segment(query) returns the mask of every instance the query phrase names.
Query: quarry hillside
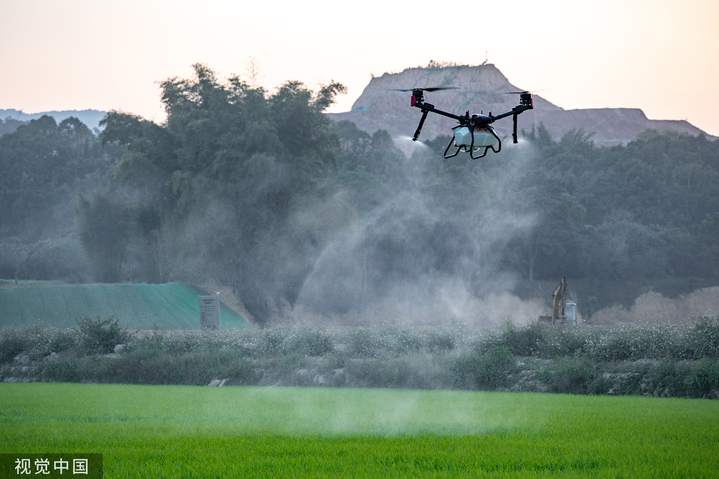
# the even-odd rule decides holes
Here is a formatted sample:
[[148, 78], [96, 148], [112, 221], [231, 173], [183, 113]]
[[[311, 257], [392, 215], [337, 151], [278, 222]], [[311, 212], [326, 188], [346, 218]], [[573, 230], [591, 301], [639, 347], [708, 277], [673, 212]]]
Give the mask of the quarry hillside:
[[[518, 104], [518, 96], [505, 93], [524, 89], [514, 85], [492, 64], [477, 66], [455, 66], [436, 68], [411, 68], [398, 73], [386, 73], [379, 77], [373, 77], [349, 112], [328, 114], [334, 121], [349, 120], [368, 133], [382, 129], [387, 130], [393, 138], [413, 136], [422, 114], [419, 110], [410, 106], [410, 93], [392, 90], [427, 87], [452, 86], [457, 89], [427, 93], [424, 100], [439, 109], [458, 114], [468, 111], [472, 114], [497, 114], [509, 111]], [[528, 131], [543, 124], [556, 141], [570, 130], [582, 130], [588, 134], [594, 134], [591, 138], [597, 146], [609, 146], [629, 143], [640, 133], [648, 129], [663, 131], [670, 130], [695, 136], [705, 132], [683, 120], [649, 120], [641, 109], [625, 108], [580, 109], [566, 110], [544, 99], [539, 94], [533, 94], [534, 109], [523, 113], [519, 118], [518, 129]], [[437, 115], [429, 115], [423, 127], [421, 139], [431, 139], [439, 135], [450, 135], [457, 121]], [[493, 124], [501, 137], [510, 137], [512, 124], [511, 118]]]
[[[399, 73], [387, 73], [373, 78], [348, 112], [326, 114], [335, 121], [349, 120], [366, 132], [372, 133], [378, 130], [387, 130], [393, 138], [412, 137], [422, 113], [409, 105], [410, 93], [392, 90], [420, 87], [453, 86], [458, 89], [428, 93], [425, 100], [440, 109], [458, 114], [468, 111], [472, 114], [497, 114], [508, 111], [518, 103], [518, 96], [505, 93], [524, 89], [513, 85], [492, 63], [478, 66], [455, 66], [407, 69]], [[519, 120], [519, 129], [528, 131], [543, 124], [556, 141], [570, 130], [584, 130], [599, 147], [630, 143], [640, 133], [648, 129], [686, 133], [694, 136], [706, 133], [684, 120], [649, 120], [640, 108], [603, 108], [566, 110], [544, 99], [538, 94], [533, 94], [534, 110], [523, 113]], [[10, 109], [0, 109], [0, 119], [11, 118], [25, 122], [46, 115], [54, 117], [58, 123], [71, 115], [77, 117], [91, 129], [99, 127], [99, 122], [107, 112], [95, 110], [53, 111], [29, 114]], [[454, 120], [436, 115], [429, 115], [422, 130], [421, 140], [431, 139], [439, 135], [449, 135], [456, 124]], [[511, 136], [512, 118], [493, 124], [502, 139]]]

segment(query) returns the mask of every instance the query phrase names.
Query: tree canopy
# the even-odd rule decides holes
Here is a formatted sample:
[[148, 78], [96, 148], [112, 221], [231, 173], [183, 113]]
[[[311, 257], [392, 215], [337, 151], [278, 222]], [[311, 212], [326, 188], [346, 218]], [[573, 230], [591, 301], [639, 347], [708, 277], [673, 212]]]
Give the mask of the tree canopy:
[[194, 79], [171, 78], [161, 83], [162, 99], [167, 115], [165, 125], [157, 125], [130, 114], [113, 111], [103, 120], [102, 142], [127, 146], [128, 152], [112, 173], [114, 180], [138, 189], [159, 220], [140, 224], [141, 235], [153, 244], [151, 250], [165, 252], [168, 258], [156, 260], [157, 265], [169, 262], [175, 275], [213, 279], [231, 285], [242, 298], [249, 311], [262, 322], [285, 301], [292, 303], [321, 243], [325, 231], [334, 227], [330, 216], [326, 225], [303, 221], [300, 211], [322, 201], [321, 183], [334, 168], [339, 144], [323, 112], [345, 88], [336, 82], [312, 92], [299, 82], [289, 81], [270, 96], [264, 89], [251, 87], [238, 76], [223, 82], [206, 65], [196, 64]]

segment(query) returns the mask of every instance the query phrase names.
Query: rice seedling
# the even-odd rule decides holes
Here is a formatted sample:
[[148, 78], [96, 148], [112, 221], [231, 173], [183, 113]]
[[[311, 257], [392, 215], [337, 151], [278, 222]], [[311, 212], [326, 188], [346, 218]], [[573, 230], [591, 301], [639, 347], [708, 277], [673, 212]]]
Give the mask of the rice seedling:
[[611, 397], [448, 391], [421, 391], [378, 389], [291, 388], [147, 386], [71, 384], [0, 384], [0, 453], [102, 453], [106, 477], [418, 477], [475, 477], [482, 474], [491, 477], [712, 477], [719, 468], [719, 458], [714, 451], [719, 439], [719, 401], [666, 398]]

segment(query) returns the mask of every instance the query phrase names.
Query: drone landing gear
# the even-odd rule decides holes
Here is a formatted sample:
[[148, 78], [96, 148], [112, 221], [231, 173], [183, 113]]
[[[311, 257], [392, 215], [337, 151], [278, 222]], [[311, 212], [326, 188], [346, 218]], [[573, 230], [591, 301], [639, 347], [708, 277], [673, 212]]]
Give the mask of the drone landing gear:
[[[471, 141], [469, 145], [462, 141], [457, 139], [457, 134], [451, 139], [444, 152], [444, 159], [448, 159], [458, 155], [461, 152], [470, 152], [470, 157], [474, 160], [479, 159], [485, 156], [490, 148], [495, 153], [499, 153], [501, 150], [501, 140], [490, 126], [485, 131], [491, 134], [496, 139], [497, 149], [494, 144], [475, 146], [474, 128], [470, 128], [469, 131], [471, 137]], [[451, 154], [447, 154], [455, 141], [456, 150]], [[482, 150], [482, 155], [475, 156], [472, 152]]]

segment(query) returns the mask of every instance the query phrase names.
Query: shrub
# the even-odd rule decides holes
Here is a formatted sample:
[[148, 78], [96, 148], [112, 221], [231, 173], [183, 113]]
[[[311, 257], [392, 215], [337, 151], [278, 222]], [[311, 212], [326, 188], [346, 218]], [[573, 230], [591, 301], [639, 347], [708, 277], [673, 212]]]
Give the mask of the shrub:
[[517, 367], [515, 358], [509, 349], [505, 347], [495, 347], [486, 354], [479, 357], [477, 364], [476, 377], [478, 385], [482, 388], [490, 389], [509, 386], [511, 380], [510, 375], [516, 371]]
[[552, 372], [545, 370], [541, 376], [544, 381], [547, 385], [550, 392], [557, 393], [582, 394], [599, 394], [606, 393], [611, 386], [610, 381], [602, 378], [603, 369], [594, 361], [589, 358], [585, 358], [577, 356], [572, 358], [566, 357], [560, 359]]
[[[119, 358], [82, 358], [72, 365], [62, 364], [45, 370], [51, 369], [46, 378], [56, 380], [61, 380], [74, 374], [84, 380], [104, 383], [149, 384], [161, 385], [166, 384], [207, 385], [214, 379], [229, 379], [228, 384], [243, 385], [255, 384], [260, 376], [253, 366], [247, 359], [239, 357], [226, 350], [206, 351], [197, 351], [179, 355], [167, 354], [149, 356], [144, 350], [134, 350]], [[64, 362], [56, 360], [56, 365]]]
[[47, 346], [45, 352], [47, 355], [53, 352], [57, 353], [74, 348], [77, 344], [77, 335], [75, 331], [66, 329], [53, 329], [48, 336], [47, 341]]
[[712, 318], [706, 317], [701, 318], [693, 327], [691, 332], [690, 347], [695, 358], [715, 358], [719, 357], [719, 315]]
[[518, 330], [512, 323], [507, 323], [499, 339], [498, 344], [506, 348], [512, 353], [519, 356], [539, 356], [542, 351], [546, 349], [546, 347], [548, 328], [538, 323], [533, 323], [526, 327]]
[[151, 336], [145, 337], [141, 339], [130, 342], [125, 352], [132, 354], [133, 357], [140, 359], [148, 359], [156, 357], [166, 351], [165, 339], [162, 335], [154, 334]]
[[126, 342], [128, 338], [128, 334], [121, 329], [116, 318], [113, 315], [105, 319], [85, 317], [76, 320], [80, 333], [80, 348], [82, 353], [87, 354], [104, 354], [112, 352], [115, 346]]
[[230, 363], [226, 365], [226, 375], [229, 379], [231, 385], [255, 385], [261, 376], [250, 362], [243, 358], [235, 357]]
[[342, 380], [344, 384], [356, 387], [431, 389], [452, 387], [445, 373], [446, 369], [429, 355], [425, 354], [411, 354], [400, 357], [383, 359], [360, 359], [347, 363]]
[[27, 334], [27, 330], [13, 329], [3, 330], [0, 334], [0, 364], [5, 363], [10, 361], [19, 354], [27, 349], [30, 345], [30, 341]]
[[[119, 327], [115, 318], [79, 319], [77, 331], [35, 327], [0, 330], [0, 357], [6, 363], [23, 351], [31, 361], [28, 368], [9, 363], [0, 373], [4, 377], [40, 378], [53, 381], [84, 381], [155, 384], [207, 384], [213, 379], [229, 378], [228, 384], [358, 386], [375, 387], [484, 389], [524, 389], [581, 394], [646, 394], [699, 397], [719, 397], [719, 317], [705, 318], [693, 325], [643, 325], [604, 330], [589, 328], [558, 328], [536, 323], [523, 327], [508, 325], [500, 331], [486, 331], [467, 327], [421, 328], [399, 325], [337, 329], [283, 326], [257, 331], [163, 331], [142, 339], [131, 337]], [[109, 352], [120, 342], [127, 345], [120, 357], [81, 356]], [[69, 350], [62, 357], [39, 361], [49, 353]], [[537, 357], [518, 366], [516, 357]]]
[[283, 344], [290, 332], [288, 328], [280, 327], [274, 327], [262, 331], [260, 334], [257, 351], [257, 354], [261, 356], [270, 356], [278, 354], [282, 349]]
[[326, 333], [316, 329], [303, 328], [292, 332], [282, 341], [281, 348], [284, 353], [297, 353], [310, 356], [323, 356], [333, 350], [333, 343], [331, 337]]
[[351, 354], [358, 357], [367, 358], [371, 358], [376, 357], [380, 349], [377, 335], [373, 329], [364, 327], [360, 327], [350, 332], [348, 339], [348, 349]]
[[719, 363], [704, 359], [700, 364], [692, 368], [688, 380], [690, 395], [694, 397], [705, 397], [709, 396], [713, 393], [719, 392]]
[[680, 366], [674, 361], [661, 361], [657, 367], [649, 369], [647, 377], [653, 386], [655, 396], [681, 397], [686, 395], [687, 385], [685, 381], [686, 375], [682, 369], [688, 369], [688, 366]]
[[426, 345], [428, 352], [435, 353], [445, 353], [453, 350], [456, 346], [455, 334], [451, 331], [442, 329], [437, 331], [430, 330], [428, 334]]
[[56, 360], [46, 365], [42, 372], [42, 378], [47, 381], [68, 382], [74, 382], [88, 379], [78, 374], [78, 366], [77, 361], [65, 360]]
[[358, 382], [358, 386], [365, 387], [398, 388], [402, 387], [409, 376], [409, 365], [404, 361], [392, 360], [386, 361], [374, 359], [366, 359], [349, 363], [345, 369], [346, 375]]
[[420, 331], [403, 327], [394, 327], [384, 332], [390, 336], [386, 342], [389, 347], [390, 351], [394, 355], [403, 355], [403, 354], [419, 352], [427, 343], [427, 338], [422, 335]]
[[456, 389], [465, 390], [472, 390], [477, 389], [476, 379], [473, 373], [475, 364], [477, 360], [477, 353], [465, 353], [456, 357], [450, 364], [449, 369], [453, 387]]
[[30, 350], [31, 357], [37, 358], [46, 356], [54, 352], [57, 353], [75, 348], [78, 343], [78, 332], [73, 330], [53, 328], [48, 328], [43, 330], [37, 337], [35, 343]]
[[454, 386], [459, 389], [481, 389], [490, 390], [509, 386], [512, 380], [511, 375], [517, 371], [516, 359], [508, 348], [503, 346], [495, 346], [483, 355], [475, 352], [462, 354], [456, 358], [450, 368]]

